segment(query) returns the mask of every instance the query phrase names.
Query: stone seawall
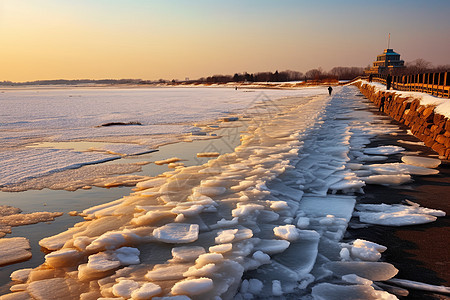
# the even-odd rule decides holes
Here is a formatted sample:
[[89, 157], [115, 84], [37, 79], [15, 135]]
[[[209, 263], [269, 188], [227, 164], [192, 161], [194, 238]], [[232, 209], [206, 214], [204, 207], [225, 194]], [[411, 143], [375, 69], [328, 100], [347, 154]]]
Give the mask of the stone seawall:
[[382, 97], [385, 97], [385, 107], [384, 112], [394, 119], [410, 128], [411, 132], [428, 146], [438, 153], [441, 158], [450, 159], [450, 119], [434, 111], [435, 107], [430, 105], [426, 106], [420, 104], [420, 100], [410, 97], [406, 97], [394, 91], [384, 92], [386, 91], [377, 91], [374, 86], [360, 82], [354, 84], [360, 89], [361, 93], [378, 106], [380, 106]]

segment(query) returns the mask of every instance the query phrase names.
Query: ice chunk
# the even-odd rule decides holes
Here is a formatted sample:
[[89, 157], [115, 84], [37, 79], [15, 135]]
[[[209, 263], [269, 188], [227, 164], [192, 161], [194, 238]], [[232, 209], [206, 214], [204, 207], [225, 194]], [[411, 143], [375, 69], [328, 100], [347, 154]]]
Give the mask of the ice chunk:
[[420, 224], [434, 222], [439, 217], [445, 216], [445, 212], [438, 210], [430, 209], [421, 207], [418, 205], [411, 205], [409, 206], [397, 204], [393, 205], [379, 204], [380, 205], [372, 204], [361, 204], [356, 207], [359, 211], [354, 214], [358, 215], [361, 222], [372, 224], [391, 226], [402, 226]]
[[224, 187], [214, 187], [204, 186], [194, 187], [193, 192], [195, 194], [199, 194], [211, 197], [215, 197], [216, 196], [221, 195], [226, 192], [226, 188]]
[[368, 285], [372, 285], [373, 283], [373, 281], [360, 277], [354, 274], [350, 274], [342, 276], [342, 279], [347, 282], [355, 284]]
[[194, 279], [188, 279], [181, 281], [177, 282], [171, 289], [171, 293], [175, 295], [184, 295], [193, 296], [202, 294], [207, 292], [213, 289], [213, 282], [210, 278], [206, 278], [202, 278]]
[[297, 221], [297, 227], [301, 229], [305, 229], [309, 226], [310, 222], [310, 219], [307, 217], [299, 217]]
[[167, 243], [188, 243], [198, 240], [199, 225], [197, 224], [173, 223], [170, 223], [158, 228], [153, 231], [153, 236], [159, 241]]
[[398, 271], [392, 264], [381, 262], [330, 262], [325, 264], [325, 268], [329, 269], [338, 276], [343, 276], [349, 274], [355, 274], [358, 276], [374, 281], [384, 281], [390, 279], [396, 275]]
[[270, 205], [270, 208], [274, 210], [274, 211], [278, 211], [282, 210], [289, 209], [289, 207], [286, 201], [272, 201]]
[[237, 206], [237, 208], [232, 211], [232, 216], [235, 217], [246, 217], [249, 215], [264, 209], [264, 206], [257, 204], [247, 204], [241, 205], [240, 202]]
[[274, 228], [273, 231], [275, 235], [283, 239], [290, 241], [290, 242], [298, 240], [300, 237], [299, 230], [293, 225], [286, 225], [282, 226], [279, 226]]
[[405, 151], [405, 149], [401, 147], [397, 146], [380, 146], [378, 147], [372, 148], [368, 148], [364, 149], [364, 153], [366, 154], [383, 155], [390, 155], [399, 153]]
[[156, 177], [158, 178], [153, 178], [149, 180], [143, 181], [140, 182], [136, 184], [136, 188], [141, 189], [146, 189], [155, 187], [159, 186], [163, 184], [167, 181], [167, 178], [161, 177]]
[[222, 244], [209, 247], [209, 252], [214, 253], [224, 253], [228, 252], [232, 250], [232, 244], [230, 243], [226, 244]]
[[406, 174], [399, 174], [397, 175], [375, 175], [359, 178], [362, 180], [366, 182], [366, 184], [376, 184], [380, 185], [393, 186], [400, 185], [406, 183], [408, 183], [412, 181], [411, 176]]
[[149, 299], [156, 295], [161, 294], [162, 290], [160, 286], [153, 283], [144, 283], [139, 289], [132, 291], [131, 296], [132, 300], [140, 300]]
[[261, 239], [255, 246], [255, 250], [259, 250], [270, 255], [280, 253], [284, 251], [289, 247], [290, 243], [289, 241], [285, 240], [267, 240]]
[[355, 202], [355, 197], [349, 196], [328, 195], [325, 197], [320, 197], [310, 196], [304, 197], [300, 203], [300, 209], [304, 211], [306, 214], [311, 215], [315, 217], [324, 217], [328, 215], [333, 215], [338, 218], [344, 218], [348, 222], [352, 216], [354, 208]]
[[29, 250], [30, 250], [30, 245], [28, 239], [21, 237], [15, 237], [11, 238], [0, 238], [0, 266], [16, 262], [27, 260], [31, 258], [32, 254]]
[[181, 247], [176, 247], [172, 248], [171, 252], [174, 260], [178, 262], [190, 262], [195, 260], [201, 255], [205, 253], [205, 249], [203, 247], [197, 246], [183, 246]]
[[223, 261], [224, 259], [223, 255], [219, 253], [206, 253], [201, 255], [200, 255], [195, 262], [197, 267], [201, 267], [211, 263], [215, 264]]
[[25, 268], [27, 269], [20, 269], [13, 272], [12, 272], [10, 276], [11, 280], [21, 282], [26, 282], [28, 278], [30, 273], [33, 269], [29, 268]]
[[441, 164], [441, 160], [432, 158], [413, 156], [404, 156], [400, 159], [406, 164], [420, 167], [429, 168], [436, 168]]
[[390, 300], [395, 300], [398, 298], [393, 295], [389, 294], [388, 292], [375, 290], [372, 286], [366, 285], [339, 285], [328, 283], [321, 283], [313, 287], [312, 291], [312, 295], [314, 299], [340, 299], [357, 300], [361, 299], [370, 300], [377, 300], [381, 299]]
[[217, 157], [221, 154], [217, 152], [200, 152], [202, 153], [197, 153], [197, 157]]
[[[2, 217], [10, 215], [18, 214], [22, 212], [22, 210], [21, 209], [6, 205], [0, 205], [0, 217]], [[2, 218], [2, 223], [4, 223], [3, 220]]]
[[170, 280], [177, 280], [182, 279], [186, 276], [182, 275], [189, 269], [190, 265], [182, 264], [167, 265], [165, 264], [163, 265], [156, 265], [153, 270], [146, 272], [148, 273], [144, 276], [149, 280], [153, 281]]
[[[33, 299], [37, 299], [41, 300], [48, 299], [79, 299], [79, 290], [71, 287], [77, 282], [73, 279], [55, 278], [46, 279], [34, 281], [30, 283], [27, 288], [27, 292], [31, 295]], [[48, 296], [51, 295], [51, 297]]]
[[272, 283], [272, 294], [275, 296], [279, 296], [283, 295], [283, 293], [281, 283], [279, 280], [273, 280]]
[[215, 240], [216, 243], [219, 244], [234, 242], [235, 242], [251, 238], [253, 235], [253, 231], [247, 228], [243, 228], [241, 229], [232, 229], [219, 231]]
[[36, 223], [53, 221], [57, 217], [58, 217], [64, 214], [61, 212], [33, 212], [35, 213], [23, 214], [13, 214], [1, 217], [1, 221], [4, 225], [13, 226], [18, 226], [34, 224]]
[[154, 163], [158, 165], [160, 165], [172, 163], [180, 161], [182, 159], [180, 159], [176, 157], [171, 157], [173, 158], [169, 158], [164, 160], [155, 161]]
[[445, 286], [439, 286], [408, 280], [393, 278], [387, 281], [391, 283], [404, 287], [409, 288], [426, 291], [440, 293], [446, 294], [450, 294], [450, 288]]
[[299, 240], [295, 242], [291, 242], [290, 246], [282, 253], [274, 256], [273, 259], [294, 271], [297, 273], [299, 279], [307, 275], [312, 269], [315, 263], [318, 252], [318, 247], [320, 235], [317, 232], [309, 230], [298, 230], [299, 236]]
[[131, 297], [132, 292], [138, 289], [139, 285], [138, 283], [132, 280], [121, 280], [113, 286], [112, 291], [115, 296], [122, 297], [127, 299]]
[[387, 164], [373, 164], [368, 166], [369, 169], [376, 173], [383, 175], [398, 175], [403, 174], [424, 175], [434, 175], [439, 173], [439, 170], [432, 169], [419, 166], [415, 166], [401, 163], [389, 163], [391, 164], [385, 163]]
[[63, 248], [65, 249], [58, 250], [50, 253], [45, 256], [45, 260], [47, 264], [55, 268], [73, 265], [78, 263], [78, 261], [81, 257], [81, 253], [79, 252], [75, 249], [67, 248]]
[[360, 239], [353, 241], [349, 246], [351, 255], [353, 259], [365, 261], [377, 261], [381, 258], [381, 254], [387, 249], [386, 247], [375, 243]]

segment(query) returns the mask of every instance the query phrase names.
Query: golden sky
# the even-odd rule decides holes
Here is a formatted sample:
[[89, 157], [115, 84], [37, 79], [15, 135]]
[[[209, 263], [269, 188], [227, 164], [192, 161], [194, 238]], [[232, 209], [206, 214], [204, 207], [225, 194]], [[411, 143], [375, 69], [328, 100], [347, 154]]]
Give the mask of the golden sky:
[[443, 0], [417, 1], [351, 1], [254, 0], [242, 1], [233, 0], [223, 1], [208, 0], [190, 1], [114, 0], [78, 1], [54, 0], [0, 0], [0, 80], [22, 81], [52, 79], [65, 79], [138, 78], [150, 80], [195, 78], [217, 74], [233, 74], [237, 72], [259, 72], [291, 69], [304, 72], [310, 69], [319, 67], [328, 70], [335, 66], [367, 66], [387, 45], [387, 33], [392, 33], [391, 46], [407, 61], [422, 58], [435, 64], [448, 64], [450, 49], [450, 1]]

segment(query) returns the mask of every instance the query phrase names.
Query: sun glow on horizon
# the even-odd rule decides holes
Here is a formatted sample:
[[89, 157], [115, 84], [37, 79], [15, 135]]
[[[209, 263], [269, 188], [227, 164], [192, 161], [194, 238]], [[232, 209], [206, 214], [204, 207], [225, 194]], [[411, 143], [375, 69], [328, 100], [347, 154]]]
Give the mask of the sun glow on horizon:
[[[392, 32], [392, 45], [406, 61], [422, 57], [436, 64], [448, 64], [450, 21], [445, 16], [449, 13], [450, 3], [436, 0], [425, 7], [417, 1], [400, 1], [409, 7], [403, 9], [402, 16], [394, 16], [396, 9], [402, 7], [401, 3], [393, 5], [392, 10], [382, 15], [367, 15], [370, 7], [351, 0], [337, 5], [331, 0], [318, 3], [307, 1], [260, 1], [252, 0], [241, 3], [237, 1], [217, 2], [203, 0], [194, 2], [182, 1], [110, 1], [102, 0], [93, 2], [85, 0], [71, 2], [52, 0], [0, 0], [0, 80], [22, 81], [50, 79], [112, 78], [173, 79], [195, 78], [217, 74], [232, 74], [236, 72], [254, 72], [292, 69], [304, 72], [313, 68], [321, 67], [326, 70], [336, 66], [367, 66], [384, 47], [387, 32]], [[431, 44], [440, 46], [430, 48]], [[416, 36], [422, 37], [418, 42]], [[424, 18], [413, 18], [419, 15]]]

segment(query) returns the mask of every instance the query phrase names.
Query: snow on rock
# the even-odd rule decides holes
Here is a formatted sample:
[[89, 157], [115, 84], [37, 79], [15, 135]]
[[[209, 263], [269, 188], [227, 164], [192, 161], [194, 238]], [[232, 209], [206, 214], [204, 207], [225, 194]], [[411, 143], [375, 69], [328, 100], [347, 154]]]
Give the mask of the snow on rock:
[[406, 156], [406, 155], [401, 158], [404, 163], [410, 165], [419, 167], [430, 168], [436, 168], [441, 164], [441, 160], [432, 158], [425, 157], [411, 156]]
[[153, 236], [159, 241], [167, 243], [176, 243], [174, 244], [183, 243], [190, 243], [198, 239], [199, 228], [199, 224], [170, 223], [158, 228], [153, 231]]
[[31, 248], [28, 239], [21, 237], [15, 237], [11, 238], [0, 238], [0, 266], [30, 259], [32, 255], [30, 251]]
[[358, 215], [361, 222], [365, 223], [389, 226], [403, 226], [421, 224], [433, 222], [439, 217], [442, 217], [446, 215], [444, 211], [421, 207], [417, 204], [410, 202], [413, 205], [406, 205], [396, 204], [392, 205], [382, 204], [362, 204], [355, 206], [358, 211], [354, 213], [357, 217]]

